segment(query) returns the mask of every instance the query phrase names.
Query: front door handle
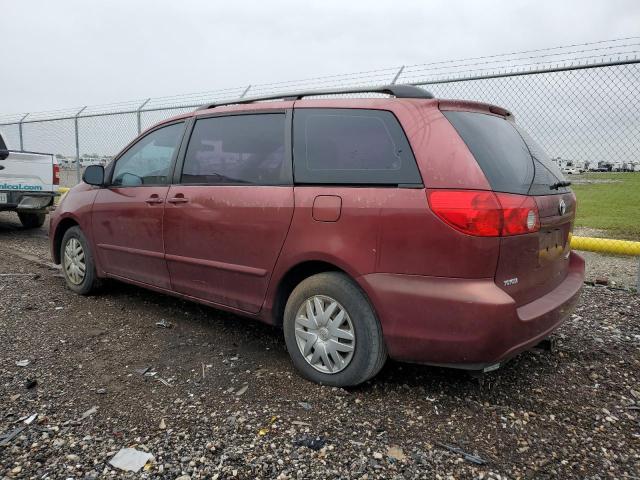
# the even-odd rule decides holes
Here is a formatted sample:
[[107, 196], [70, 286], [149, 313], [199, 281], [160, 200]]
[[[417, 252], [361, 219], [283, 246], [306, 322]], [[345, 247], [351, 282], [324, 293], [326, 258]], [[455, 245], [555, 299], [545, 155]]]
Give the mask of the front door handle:
[[157, 194], [153, 194], [145, 201], [146, 203], [151, 205], [154, 204], [159, 204], [163, 203], [163, 201]]
[[167, 200], [168, 203], [177, 204], [190, 202], [188, 198], [185, 198], [183, 194], [179, 193], [180, 194], [176, 194], [176, 196], [171, 198]]

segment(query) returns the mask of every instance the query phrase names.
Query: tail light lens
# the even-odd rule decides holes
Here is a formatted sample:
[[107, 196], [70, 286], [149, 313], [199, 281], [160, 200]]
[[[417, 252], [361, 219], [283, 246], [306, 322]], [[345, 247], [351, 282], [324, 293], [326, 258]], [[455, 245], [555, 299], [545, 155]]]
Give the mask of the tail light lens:
[[530, 233], [538, 231], [540, 226], [538, 209], [533, 197], [487, 191], [453, 190], [430, 190], [428, 194], [428, 201], [433, 212], [445, 222], [461, 232], [471, 235], [491, 237], [516, 235]]
[[53, 164], [53, 185], [59, 185], [60, 181], [60, 169], [58, 164]]

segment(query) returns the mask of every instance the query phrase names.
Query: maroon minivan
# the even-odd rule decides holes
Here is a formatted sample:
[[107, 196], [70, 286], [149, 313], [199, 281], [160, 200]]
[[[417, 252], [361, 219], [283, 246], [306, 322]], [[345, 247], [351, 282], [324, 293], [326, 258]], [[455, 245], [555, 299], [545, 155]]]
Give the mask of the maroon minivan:
[[366, 91], [381, 94], [376, 98], [339, 98], [335, 93], [361, 93], [365, 90], [324, 91], [243, 100], [205, 107], [160, 123], [137, 137], [106, 167], [88, 166], [82, 182], [66, 195], [51, 218], [50, 238], [54, 262], [61, 263], [68, 287], [79, 294], [89, 294], [103, 278], [117, 279], [281, 326], [293, 363], [302, 374], [313, 381], [336, 386], [356, 385], [376, 375], [388, 356], [397, 360], [488, 371], [544, 339], [568, 317], [578, 298], [584, 275], [584, 262], [569, 246], [576, 205], [575, 197], [555, 164], [504, 108], [481, 103], [435, 99], [423, 89], [411, 86], [389, 86]]

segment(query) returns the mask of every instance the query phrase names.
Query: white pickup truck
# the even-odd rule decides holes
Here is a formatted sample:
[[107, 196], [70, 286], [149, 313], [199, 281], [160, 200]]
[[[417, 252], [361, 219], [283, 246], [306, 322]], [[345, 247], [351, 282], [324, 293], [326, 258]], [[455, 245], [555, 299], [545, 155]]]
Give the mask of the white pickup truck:
[[53, 154], [49, 154], [8, 150], [2, 137], [0, 134], [0, 211], [16, 211], [22, 224], [26, 228], [36, 228], [43, 225], [45, 217], [53, 202], [58, 190], [60, 176], [59, 167]]

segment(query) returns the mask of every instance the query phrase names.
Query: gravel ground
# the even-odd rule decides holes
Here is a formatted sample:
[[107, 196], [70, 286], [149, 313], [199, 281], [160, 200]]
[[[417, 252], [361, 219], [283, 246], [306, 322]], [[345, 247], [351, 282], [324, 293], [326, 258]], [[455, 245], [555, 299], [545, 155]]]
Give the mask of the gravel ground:
[[[611, 286], [625, 288], [632, 288], [637, 289], [638, 283], [638, 276], [640, 268], [640, 263], [637, 257], [603, 254], [591, 252], [579, 252], [586, 259], [586, 280], [591, 282], [600, 281], [607, 281]], [[581, 227], [575, 229], [574, 235], [593, 237], [600, 237], [607, 238], [607, 232], [603, 230]]]
[[[0, 445], [3, 433], [26, 427], [0, 449], [0, 478], [179, 478], [407, 478], [640, 478], [640, 296], [601, 286], [587, 286], [574, 316], [553, 335], [558, 342], [553, 352], [537, 350], [521, 355], [497, 371], [475, 378], [459, 371], [389, 362], [377, 378], [357, 388], [345, 390], [319, 386], [301, 379], [291, 367], [280, 331], [261, 324], [123, 284], [109, 283], [102, 294], [84, 298], [67, 291], [58, 270], [16, 256], [15, 251], [48, 261], [46, 231], [22, 231], [13, 217], [0, 213]], [[140, 473], [124, 473], [108, 463], [125, 446], [152, 454], [154, 458]], [[453, 446], [478, 458], [451, 451], [441, 445]], [[155, 326], [161, 319], [171, 323], [171, 329]], [[23, 419], [37, 413], [38, 417], [27, 426]], [[15, 365], [25, 359], [28, 366]]]

